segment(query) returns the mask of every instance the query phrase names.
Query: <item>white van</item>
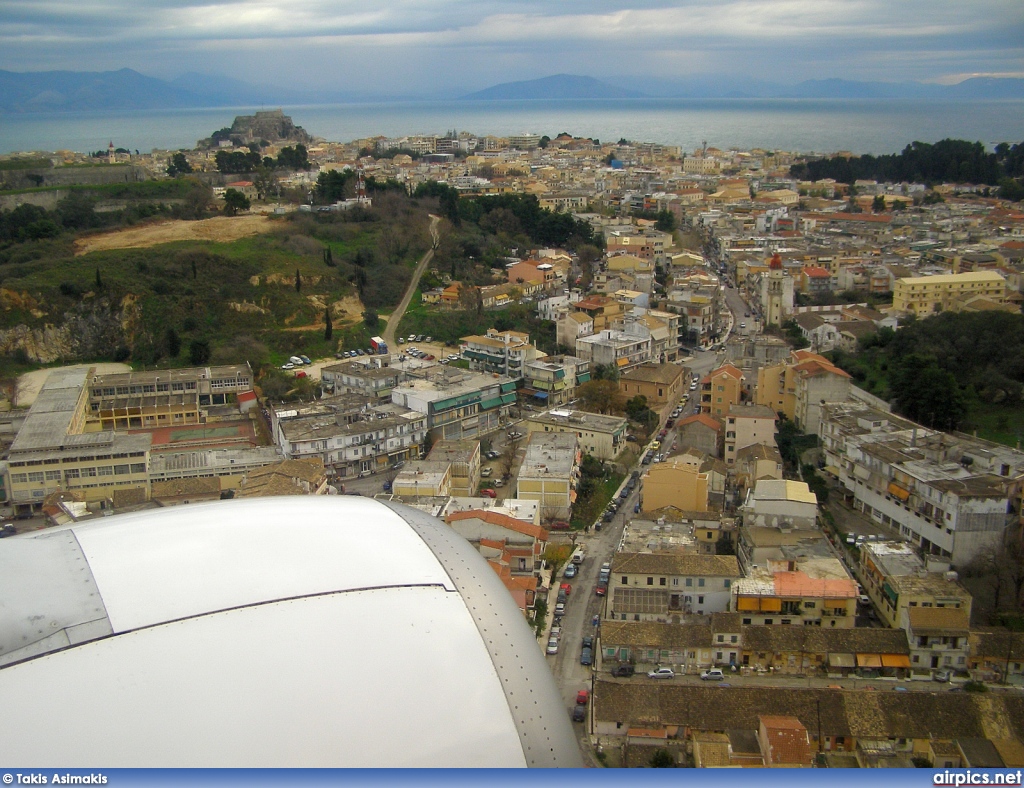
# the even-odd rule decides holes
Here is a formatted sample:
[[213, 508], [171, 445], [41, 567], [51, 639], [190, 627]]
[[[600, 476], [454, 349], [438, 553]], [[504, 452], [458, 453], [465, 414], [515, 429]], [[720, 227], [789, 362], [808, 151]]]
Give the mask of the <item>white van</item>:
[[304, 363], [302, 359], [297, 356], [292, 356], [289, 358], [289, 362], [297, 366], [302, 366]]
[[585, 559], [585, 550], [581, 547], [577, 547], [571, 557], [571, 562], [577, 565], [581, 565]]

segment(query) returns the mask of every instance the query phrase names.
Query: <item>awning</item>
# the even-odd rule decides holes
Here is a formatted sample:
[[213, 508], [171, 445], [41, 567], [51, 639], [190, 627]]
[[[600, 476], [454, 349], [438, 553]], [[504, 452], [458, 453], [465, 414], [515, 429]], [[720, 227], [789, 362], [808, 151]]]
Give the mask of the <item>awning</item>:
[[628, 365], [629, 359], [625, 357], [618, 358], [616, 361], [617, 366], [622, 367]]
[[881, 667], [882, 665], [880, 656], [876, 654], [863, 654], [857, 653], [856, 658], [858, 667], [877, 668]]
[[500, 400], [502, 404], [510, 404], [515, 402], [516, 399], [516, 395], [513, 391], [512, 393], [501, 394]]
[[881, 657], [881, 662], [883, 667], [899, 668], [910, 668], [911, 664], [909, 656], [905, 655], [889, 654], [883, 654]]
[[909, 491], [896, 484], [895, 482], [891, 482], [887, 488], [888, 492], [902, 501], [906, 501], [910, 495]]
[[532, 396], [537, 399], [546, 400], [548, 397], [548, 393], [540, 391], [535, 391]]
[[502, 404], [502, 397], [495, 397], [493, 398], [483, 400], [480, 404], [480, 408], [483, 410], [488, 410], [497, 407]]
[[581, 384], [590, 381], [591, 377], [591, 372], [585, 372], [577, 376], [577, 382]]
[[855, 667], [855, 659], [853, 653], [830, 653], [828, 657], [828, 664], [833, 667], [850, 668]]

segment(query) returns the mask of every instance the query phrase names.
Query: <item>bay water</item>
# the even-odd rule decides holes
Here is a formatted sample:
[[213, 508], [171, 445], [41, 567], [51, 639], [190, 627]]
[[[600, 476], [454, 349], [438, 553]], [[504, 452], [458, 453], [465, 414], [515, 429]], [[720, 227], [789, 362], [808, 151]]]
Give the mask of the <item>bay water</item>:
[[[717, 148], [759, 148], [825, 153], [847, 150], [857, 154], [897, 153], [913, 141], [934, 142], [947, 137], [979, 141], [990, 147], [999, 142], [1024, 142], [1024, 100], [950, 102], [933, 100], [823, 99], [647, 99], [606, 100], [458, 101], [417, 101], [281, 107], [296, 123], [315, 136], [339, 143], [379, 135], [443, 134], [450, 130], [500, 136], [528, 132], [553, 136], [563, 132], [607, 141], [628, 140], [681, 146], [686, 152], [699, 148], [704, 141]], [[81, 152], [106, 150], [108, 143], [134, 151], [189, 148], [218, 129], [230, 126], [235, 116], [267, 108], [250, 107], [17, 114], [0, 115], [0, 152], [73, 150]]]

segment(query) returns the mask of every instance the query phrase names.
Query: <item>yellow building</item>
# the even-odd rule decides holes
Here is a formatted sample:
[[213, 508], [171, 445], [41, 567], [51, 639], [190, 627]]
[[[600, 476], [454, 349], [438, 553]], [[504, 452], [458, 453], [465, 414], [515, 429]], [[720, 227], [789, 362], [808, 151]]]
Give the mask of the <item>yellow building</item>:
[[682, 459], [674, 458], [668, 461], [651, 465], [643, 476], [641, 495], [641, 511], [649, 512], [671, 506], [687, 512], [703, 512], [708, 510], [709, 474], [700, 472], [699, 467]]
[[900, 278], [895, 281], [893, 295], [893, 311], [913, 313], [918, 316], [925, 316], [943, 311], [958, 309], [962, 301], [981, 296], [1000, 304], [1006, 301], [1006, 279], [995, 271], [982, 270], [958, 274]]
[[740, 404], [742, 394], [743, 374], [740, 369], [731, 364], [725, 364], [707, 375], [701, 382], [701, 412], [710, 414], [717, 417], [724, 417], [732, 406]]
[[542, 521], [568, 520], [576, 497], [575, 487], [578, 483], [580, 455], [577, 438], [574, 433], [556, 433], [530, 432], [525, 456], [518, 473], [516, 497], [539, 502]]
[[854, 628], [858, 591], [856, 582], [849, 576], [841, 562], [834, 558], [806, 558], [793, 561], [769, 561], [768, 566], [752, 568], [750, 574], [732, 585], [734, 610], [742, 615], [742, 624], [773, 626], [777, 625], [818, 626], [830, 628]]

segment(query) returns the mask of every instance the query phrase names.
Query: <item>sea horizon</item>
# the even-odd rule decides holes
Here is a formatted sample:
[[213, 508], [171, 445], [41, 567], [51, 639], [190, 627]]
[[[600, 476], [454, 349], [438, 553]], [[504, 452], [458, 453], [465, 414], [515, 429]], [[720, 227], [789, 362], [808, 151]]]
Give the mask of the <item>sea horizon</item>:
[[989, 148], [1000, 142], [1024, 142], [1024, 99], [961, 101], [925, 99], [637, 99], [527, 100], [422, 100], [283, 106], [257, 106], [0, 114], [0, 153], [71, 150], [83, 153], [105, 149], [109, 143], [134, 151], [190, 149], [218, 129], [230, 126], [235, 117], [264, 109], [281, 109], [314, 137], [340, 143], [377, 136], [442, 135], [451, 130], [498, 136], [529, 132], [553, 137], [562, 132], [607, 142], [620, 139], [680, 146], [685, 152], [697, 149], [704, 143], [723, 149], [761, 148], [823, 154], [846, 150], [858, 155], [897, 153], [914, 141], [933, 143], [946, 137], [980, 142]]

